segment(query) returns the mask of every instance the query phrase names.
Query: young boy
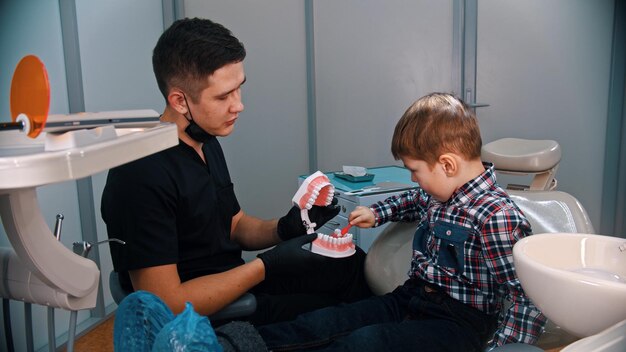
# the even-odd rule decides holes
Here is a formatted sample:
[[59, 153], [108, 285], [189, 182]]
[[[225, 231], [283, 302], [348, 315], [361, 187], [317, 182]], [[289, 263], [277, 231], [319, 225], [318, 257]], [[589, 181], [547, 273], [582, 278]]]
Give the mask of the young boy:
[[[378, 226], [389, 221], [420, 221], [413, 242], [413, 256], [408, 280], [389, 294], [335, 307], [326, 308], [302, 315], [294, 321], [258, 327], [258, 331], [271, 351], [310, 349], [357, 351], [482, 351], [493, 336], [489, 348], [513, 342], [535, 343], [546, 319], [525, 295], [516, 276], [512, 255], [513, 244], [531, 233], [530, 225], [519, 209], [496, 183], [493, 165], [481, 163], [481, 137], [476, 117], [466, 104], [450, 94], [434, 93], [418, 99], [405, 113], [396, 126], [392, 141], [392, 155], [403, 162], [420, 188], [367, 207], [358, 207], [348, 217], [352, 224], [361, 227]], [[501, 314], [505, 297], [512, 302], [511, 308]]]

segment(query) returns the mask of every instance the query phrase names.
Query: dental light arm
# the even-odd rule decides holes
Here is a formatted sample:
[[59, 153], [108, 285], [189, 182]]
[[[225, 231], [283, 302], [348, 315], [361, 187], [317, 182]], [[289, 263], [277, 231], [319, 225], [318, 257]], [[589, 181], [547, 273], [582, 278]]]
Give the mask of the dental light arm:
[[64, 247], [52, 234], [39, 210], [35, 187], [5, 193], [0, 196], [0, 210], [6, 231], [15, 252], [3, 248], [2, 256], [6, 276], [2, 276], [2, 285], [3, 296], [28, 302], [74, 310], [95, 306], [99, 276], [99, 270], [94, 262], [75, 255]]
[[36, 187], [47, 184], [79, 179], [145, 156], [174, 145], [178, 142], [176, 127], [168, 124], [155, 127], [149, 130], [132, 133], [85, 147], [52, 152], [42, 151], [41, 145], [19, 146], [15, 149], [4, 147], [0, 156], [0, 215], [9, 240], [13, 248], [3, 248], [0, 252], [0, 293], [1, 297], [71, 310], [91, 308], [95, 307], [100, 272], [94, 262], [72, 252], [58, 241], [43, 218], [37, 198]]
[[[54, 317], [53, 307], [71, 310], [66, 351], [73, 351], [78, 310], [96, 307], [100, 275], [96, 263], [72, 252], [59, 242], [61, 227], [59, 222], [53, 235], [43, 218], [37, 199], [36, 187], [53, 183], [80, 179], [163, 150], [179, 143], [175, 125], [159, 125], [159, 115], [152, 110], [148, 111], [147, 120], [143, 110], [138, 118], [129, 111], [102, 113], [77, 114], [77, 119], [69, 119], [70, 115], [62, 115], [56, 123], [49, 117], [50, 87], [45, 66], [39, 58], [28, 54], [18, 63], [12, 79], [10, 101], [12, 122], [0, 124], [0, 131], [3, 135], [0, 141], [0, 215], [8, 238], [13, 248], [0, 248], [0, 295], [6, 303], [9, 299], [25, 301], [27, 330], [32, 326], [30, 310], [31, 303], [48, 306], [48, 328], [49, 346], [55, 346]], [[154, 127], [147, 131], [134, 130], [123, 136], [113, 126], [120, 124], [129, 127]], [[34, 140], [42, 133], [46, 131], [44, 147]], [[12, 346], [11, 337], [7, 335], [7, 345]], [[5, 322], [10, 314], [5, 308]], [[45, 130], [47, 120], [50, 126]], [[90, 130], [85, 127], [97, 127]]]

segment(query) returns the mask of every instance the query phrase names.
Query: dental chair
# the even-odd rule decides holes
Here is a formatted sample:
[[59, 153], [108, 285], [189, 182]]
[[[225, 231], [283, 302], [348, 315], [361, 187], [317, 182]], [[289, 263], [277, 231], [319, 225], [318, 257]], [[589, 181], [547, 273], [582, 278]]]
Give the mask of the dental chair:
[[[256, 311], [257, 304], [255, 296], [250, 293], [246, 293], [230, 304], [219, 311], [209, 316], [210, 320], [214, 323], [215, 322], [237, 318], [242, 318], [250, 315]], [[109, 279], [110, 290], [115, 303], [119, 305], [124, 298], [132, 292], [124, 289], [121, 285], [119, 280], [119, 276], [117, 272], [111, 271]]]
[[507, 189], [516, 190], [555, 190], [557, 186], [557, 182], [555, 176], [562, 155], [560, 146], [556, 141], [550, 140], [531, 140], [515, 138], [502, 138], [483, 145], [481, 156], [482, 160], [494, 164], [496, 171], [501, 174], [521, 176], [528, 175], [534, 176], [530, 185], [511, 184], [507, 185]]
[[[561, 232], [572, 233], [596, 233], [586, 211], [580, 202], [573, 196], [564, 192], [553, 190], [556, 184], [552, 170], [556, 170], [560, 156], [560, 148], [551, 141], [532, 144], [535, 141], [529, 141], [531, 145], [522, 150], [513, 148], [502, 150], [497, 148], [486, 151], [483, 147], [483, 160], [497, 153], [494, 164], [497, 172], [502, 163], [506, 166], [505, 172], [532, 173], [540, 173], [540, 180], [531, 187], [515, 185], [506, 191], [530, 221], [534, 234]], [[365, 259], [365, 274], [367, 282], [374, 294], [381, 295], [391, 291], [406, 281], [412, 255], [412, 242], [417, 223], [398, 223], [389, 224], [371, 246]], [[544, 332], [536, 344], [545, 348], [563, 346], [577, 339], [548, 321]], [[493, 351], [500, 352], [523, 352], [544, 351], [538, 347], [524, 344], [512, 344], [499, 347]], [[512, 156], [522, 164], [521, 171], [516, 169], [510, 160]], [[513, 144], [523, 145], [520, 139]], [[504, 145], [512, 145], [505, 140]], [[525, 152], [526, 158], [521, 155]]]

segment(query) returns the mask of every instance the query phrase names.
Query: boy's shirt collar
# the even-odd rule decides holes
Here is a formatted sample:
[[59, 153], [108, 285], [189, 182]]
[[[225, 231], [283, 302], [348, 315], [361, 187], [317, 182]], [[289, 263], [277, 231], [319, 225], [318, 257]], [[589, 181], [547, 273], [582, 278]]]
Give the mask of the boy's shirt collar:
[[496, 177], [493, 163], [483, 162], [483, 166], [485, 167], [485, 171], [474, 179], [469, 181], [454, 192], [450, 198], [445, 204], [453, 205], [456, 204], [463, 204], [491, 189], [497, 186]]

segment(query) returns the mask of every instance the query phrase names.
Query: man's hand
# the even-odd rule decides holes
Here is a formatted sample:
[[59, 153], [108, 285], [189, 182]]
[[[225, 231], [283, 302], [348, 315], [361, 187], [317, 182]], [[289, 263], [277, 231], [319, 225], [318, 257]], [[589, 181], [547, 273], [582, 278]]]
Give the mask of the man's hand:
[[[277, 227], [278, 236], [284, 241], [300, 236], [305, 235], [307, 232], [300, 214], [301, 210], [297, 206], [293, 206], [286, 215], [279, 219]], [[309, 211], [309, 217], [312, 222], [316, 224], [315, 229], [316, 230], [322, 226], [328, 221], [334, 217], [339, 213], [340, 208], [337, 204], [338, 200], [335, 196], [330, 205], [324, 207], [318, 206], [313, 206]]]
[[281, 275], [298, 275], [315, 270], [324, 260], [323, 256], [313, 253], [308, 250], [302, 248], [302, 246], [315, 240], [317, 236], [316, 234], [310, 234], [279, 243], [273, 248], [257, 255], [263, 262], [265, 266], [265, 277]]

